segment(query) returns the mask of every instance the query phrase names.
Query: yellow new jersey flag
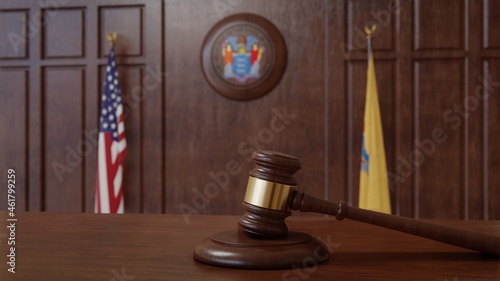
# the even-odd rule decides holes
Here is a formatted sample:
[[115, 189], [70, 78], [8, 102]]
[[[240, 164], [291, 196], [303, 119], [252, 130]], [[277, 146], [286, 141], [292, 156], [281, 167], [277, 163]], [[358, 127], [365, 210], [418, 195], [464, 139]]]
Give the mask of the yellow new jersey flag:
[[359, 202], [359, 207], [361, 208], [390, 214], [391, 212], [386, 161], [381, 120], [378, 98], [374, 62], [369, 39], [367, 80], [366, 97], [364, 119], [364, 129], [362, 143], [362, 149], [360, 179]]

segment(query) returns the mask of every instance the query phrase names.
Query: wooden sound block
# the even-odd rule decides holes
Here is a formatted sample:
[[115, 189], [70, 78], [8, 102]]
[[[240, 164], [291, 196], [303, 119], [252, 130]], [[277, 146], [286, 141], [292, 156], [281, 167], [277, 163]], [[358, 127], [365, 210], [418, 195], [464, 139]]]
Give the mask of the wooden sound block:
[[216, 233], [200, 242], [194, 250], [194, 258], [200, 262], [216, 266], [232, 268], [249, 269], [281, 269], [285, 268], [315, 266], [320, 263], [326, 261], [330, 256], [327, 246], [323, 243], [315, 238], [305, 233], [295, 232], [289, 232], [286, 237], [277, 239], [266, 238], [241, 231], [234, 230]]

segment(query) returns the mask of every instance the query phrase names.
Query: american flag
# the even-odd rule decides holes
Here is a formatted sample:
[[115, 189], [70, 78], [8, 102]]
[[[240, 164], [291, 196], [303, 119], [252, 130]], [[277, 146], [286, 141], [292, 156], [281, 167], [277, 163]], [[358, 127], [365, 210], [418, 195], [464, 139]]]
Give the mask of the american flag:
[[122, 105], [114, 52], [113, 46], [110, 51], [106, 68], [106, 77], [104, 83], [104, 89], [102, 99], [98, 148], [97, 179], [95, 203], [95, 213], [123, 213], [124, 209], [123, 191], [122, 184], [123, 165], [122, 163], [126, 153], [126, 145]]

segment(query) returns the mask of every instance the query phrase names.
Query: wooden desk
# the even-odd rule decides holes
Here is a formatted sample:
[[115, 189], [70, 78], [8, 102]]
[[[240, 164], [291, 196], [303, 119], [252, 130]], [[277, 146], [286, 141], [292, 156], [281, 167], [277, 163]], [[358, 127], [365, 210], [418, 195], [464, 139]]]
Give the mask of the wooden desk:
[[[193, 249], [198, 242], [214, 233], [236, 228], [238, 216], [191, 216], [188, 225], [181, 216], [163, 215], [103, 215], [70, 213], [20, 213], [16, 215], [16, 274], [7, 272], [6, 256], [7, 252], [7, 214], [3, 211], [0, 215], [1, 226], [0, 230], [1, 248], [0, 263], [0, 280], [42, 281], [47, 280], [100, 280], [104, 281], [147, 280], [335, 280], [427, 280], [446, 281], [483, 280], [500, 280], [500, 260], [449, 245], [352, 221], [337, 221], [332, 218], [320, 217], [292, 217], [287, 220], [289, 229], [308, 233], [325, 241], [333, 252], [332, 257], [327, 262], [316, 267], [290, 270], [243, 270], [220, 268], [199, 263], [192, 258]], [[440, 223], [488, 232], [500, 235], [500, 221], [449, 221]]]

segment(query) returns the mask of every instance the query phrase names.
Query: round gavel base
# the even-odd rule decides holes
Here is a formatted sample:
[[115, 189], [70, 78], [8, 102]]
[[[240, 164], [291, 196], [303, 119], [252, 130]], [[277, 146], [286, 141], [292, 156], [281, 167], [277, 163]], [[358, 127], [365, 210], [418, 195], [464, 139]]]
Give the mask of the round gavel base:
[[330, 255], [328, 249], [325, 244], [313, 237], [307, 234], [298, 232], [289, 232], [287, 237], [276, 239], [263, 238], [259, 236], [255, 236], [242, 231], [235, 230], [216, 233], [200, 242], [194, 250], [194, 258], [200, 262], [216, 266], [232, 268], [249, 269], [279, 269], [297, 267], [311, 267], [327, 260]]

